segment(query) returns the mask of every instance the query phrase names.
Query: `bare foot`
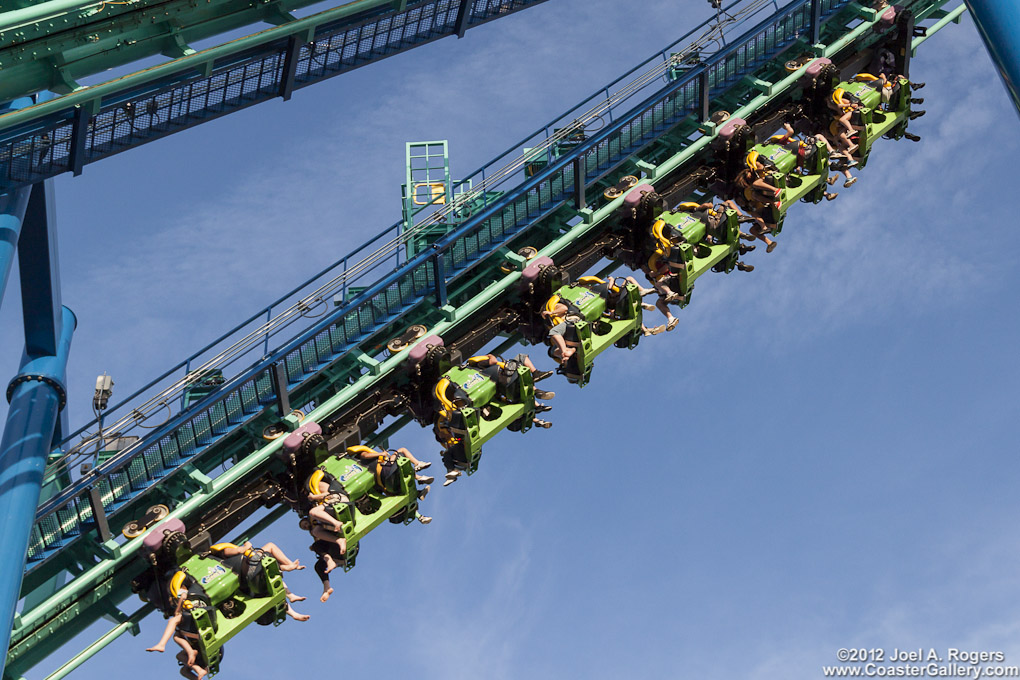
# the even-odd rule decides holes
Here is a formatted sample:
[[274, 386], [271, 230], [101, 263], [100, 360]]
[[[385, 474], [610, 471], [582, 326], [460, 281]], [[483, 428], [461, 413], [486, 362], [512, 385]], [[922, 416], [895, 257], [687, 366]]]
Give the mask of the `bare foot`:
[[145, 651], [150, 652], [159, 652], [161, 653], [165, 651], [165, 646], [158, 644], [154, 646], [146, 649]]
[[328, 601], [331, 595], [334, 591], [332, 587], [328, 587], [323, 593], [320, 598], [320, 602], [324, 603]]
[[[327, 568], [323, 572], [327, 574], [337, 568], [337, 565], [330, 555], [325, 555], [325, 560], [327, 564]], [[329, 590], [332, 591], [332, 589]]]
[[295, 560], [290, 564], [286, 565], [280, 564], [280, 571], [286, 572], [296, 570], [301, 570], [305, 568], [303, 565], [300, 565], [299, 560]]
[[302, 622], [310, 620], [310, 615], [305, 614], [301, 614], [297, 612], [292, 608], [288, 606], [287, 614], [292, 618], [297, 621], [301, 621]]
[[296, 595], [292, 593], [288, 593], [287, 597], [288, 597], [289, 602], [293, 603], [300, 602], [306, 600], [306, 597]]
[[194, 667], [196, 672], [196, 680], [201, 680], [209, 673], [206, 669], [198, 667]]
[[568, 348], [568, 349], [562, 352], [561, 359], [561, 363], [565, 363], [575, 354], [576, 350], [572, 348]]
[[191, 666], [194, 665], [197, 658], [197, 653], [194, 649], [187, 652], [186, 666], [187, 665]]

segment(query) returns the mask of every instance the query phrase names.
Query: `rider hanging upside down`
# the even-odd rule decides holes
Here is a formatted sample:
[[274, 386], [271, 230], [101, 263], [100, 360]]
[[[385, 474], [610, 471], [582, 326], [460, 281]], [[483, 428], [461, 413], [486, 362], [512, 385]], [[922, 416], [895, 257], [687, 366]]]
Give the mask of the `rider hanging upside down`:
[[[424, 500], [430, 489], [429, 485], [434, 482], [434, 477], [416, 473], [431, 466], [431, 462], [418, 461], [409, 450], [403, 447], [393, 450], [381, 452], [365, 446], [357, 445], [348, 448], [348, 452], [355, 454], [364, 461], [374, 465], [373, 471], [375, 478], [377, 490], [385, 494], [397, 494], [401, 475], [398, 464], [398, 458], [405, 458], [414, 466], [416, 482], [426, 485], [418, 494], [418, 500]], [[432, 521], [431, 517], [416, 514], [416, 519], [423, 524], [428, 524]]]
[[851, 124], [851, 119], [855, 111], [859, 109], [860, 105], [847, 97], [844, 89], [836, 87], [828, 104], [834, 113], [833, 119], [835, 124], [832, 133], [838, 136], [841, 148], [848, 153], [853, 153], [859, 146], [851, 141], [851, 136], [860, 128]]
[[[580, 278], [577, 283], [587, 288], [606, 300], [606, 310], [612, 310], [625, 292], [625, 285], [631, 284], [637, 287], [641, 298], [657, 292], [660, 296], [660, 302], [654, 306], [647, 303], [641, 306], [648, 311], [657, 307], [667, 316], [668, 325], [650, 329], [642, 323], [642, 331], [646, 336], [660, 333], [664, 330], [673, 330], [678, 322], [669, 311], [662, 297], [671, 293], [667, 290], [660, 289], [652, 275], [648, 276], [653, 288], [644, 288], [632, 277], [610, 277], [605, 280], [593, 276]], [[553, 355], [561, 364], [566, 364], [576, 352], [576, 344], [566, 340], [567, 331], [576, 323], [584, 320], [584, 316], [578, 308], [557, 294], [549, 299], [540, 314], [550, 326], [546, 339], [552, 349]]]
[[343, 563], [344, 557], [340, 552], [337, 543], [330, 541], [325, 541], [316, 539], [310, 547], [311, 551], [316, 554], [317, 558], [313, 568], [320, 579], [323, 590], [319, 600], [323, 603], [327, 602], [334, 591], [330, 583], [328, 574]]
[[[452, 369], [437, 382], [433, 390], [436, 403], [434, 427], [436, 438], [443, 446], [443, 463], [447, 470], [444, 487], [456, 481], [465, 471], [469, 474], [476, 470], [481, 453], [481, 444], [504, 427], [525, 431], [532, 425], [547, 429], [553, 424], [534, 415], [552, 409], [549, 405], [540, 403], [535, 399], [550, 399], [556, 396], [554, 392], [531, 388], [535, 383], [552, 375], [552, 371], [540, 371], [525, 353], [506, 360], [491, 354], [471, 357], [464, 365]], [[531, 421], [525, 424], [525, 414]]]
[[[491, 354], [470, 358], [467, 363], [476, 368], [482, 373], [491, 377], [495, 377], [504, 361], [501, 357]], [[510, 359], [520, 365], [525, 366], [532, 374], [532, 381], [536, 383], [552, 375], [553, 371], [539, 371], [528, 355], [521, 353]], [[555, 392], [543, 390], [536, 388], [534, 393], [536, 398], [535, 405], [535, 413], [550, 411], [552, 407], [537, 401], [537, 399], [551, 399], [555, 397]], [[532, 422], [537, 426], [548, 429], [552, 424], [535, 417]]]
[[332, 514], [331, 510], [334, 503], [351, 502], [340, 482], [327, 472], [316, 469], [309, 478], [307, 485], [308, 492], [307, 499], [312, 504], [308, 512], [308, 517], [298, 522], [301, 528], [309, 531], [316, 540], [330, 541], [338, 545], [340, 554], [346, 553], [346, 542], [342, 522]]
[[145, 651], [164, 653], [166, 644], [171, 638], [183, 649], [176, 657], [181, 666], [181, 675], [185, 677], [200, 680], [208, 674], [208, 670], [197, 663], [198, 653], [192, 643], [199, 640], [198, 628], [194, 616], [194, 611], [199, 608], [209, 611], [211, 616], [215, 615], [215, 609], [206, 601], [204, 593], [197, 589], [193, 592], [185, 583], [189, 582], [195, 586], [194, 579], [183, 571], [177, 571], [171, 579], [169, 588], [171, 601], [175, 603], [174, 612], [168, 620], [159, 642]]
[[768, 183], [763, 179], [765, 168], [760, 161], [758, 152], [753, 150], [746, 157], [746, 167], [737, 177], [735, 183], [745, 201], [747, 210], [754, 222], [747, 240], [759, 239], [766, 243], [768, 253], [773, 251], [777, 244], [767, 236], [777, 227], [771, 216], [770, 207], [781, 208], [781, 201], [776, 200], [781, 194], [781, 190]]
[[[251, 584], [259, 583], [263, 576], [262, 558], [268, 553], [278, 562], [281, 572], [305, 569], [298, 560], [290, 561], [278, 546], [270, 542], [257, 549], [248, 541], [241, 546], [230, 543], [221, 543], [211, 546], [210, 552], [237, 574], [246, 589], [251, 588]], [[299, 613], [289, 605], [306, 599], [291, 592], [284, 582], [288, 600], [287, 614], [296, 621], [307, 621], [311, 616]]]
[[746, 167], [738, 176], [736, 180], [737, 185], [741, 190], [745, 199], [752, 204], [759, 203], [776, 207], [777, 209], [781, 207], [780, 197], [782, 193], [782, 189], [771, 184], [765, 179], [766, 167], [761, 161], [758, 151], [751, 150], [745, 158]]

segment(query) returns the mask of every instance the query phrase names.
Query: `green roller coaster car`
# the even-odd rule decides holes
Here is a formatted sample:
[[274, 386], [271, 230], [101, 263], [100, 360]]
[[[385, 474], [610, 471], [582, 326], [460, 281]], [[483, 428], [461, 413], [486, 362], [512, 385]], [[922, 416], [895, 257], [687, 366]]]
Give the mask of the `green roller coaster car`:
[[[188, 594], [182, 606], [183, 623], [177, 629], [189, 631], [189, 642], [198, 654], [196, 664], [207, 669], [211, 675], [218, 673], [223, 646], [249, 624], [278, 625], [285, 619], [288, 606], [286, 590], [277, 561], [268, 554], [254, 549], [246, 576], [241, 576], [225, 561], [207, 552], [197, 553], [183, 532], [184, 525], [172, 523], [159, 527], [158, 545], [151, 558], [163, 577], [151, 580], [146, 584], [134, 584], [144, 599], [163, 604], [164, 611], [171, 616], [175, 610], [179, 591], [185, 587]], [[160, 580], [166, 584], [165, 590], [158, 589]]]
[[[835, 87], [849, 100], [860, 105], [850, 120], [853, 124], [862, 128], [859, 132], [857, 142], [859, 148], [855, 153], [859, 159], [859, 168], [864, 166], [872, 146], [876, 140], [886, 135], [895, 136], [905, 130], [910, 114], [910, 88], [908, 79], [902, 78], [886, 81], [869, 74], [858, 74], [854, 80], [841, 82]], [[830, 125], [830, 131], [835, 135], [838, 131], [838, 122], [834, 120]], [[883, 98], [887, 100], [883, 109]]]
[[731, 272], [739, 257], [739, 212], [714, 206], [711, 210], [698, 210], [698, 204], [681, 204], [677, 210], [665, 212], [654, 221], [649, 231], [654, 250], [649, 261], [649, 268], [653, 271], [659, 270], [661, 259], [666, 258], [671, 275], [664, 281], [669, 288], [680, 296], [680, 307], [688, 305], [695, 280], [708, 270]]
[[[827, 186], [829, 156], [826, 145], [821, 141], [804, 142], [779, 136], [774, 138], [768, 143], [754, 145], [748, 155], [748, 163], [755, 159], [765, 167], [763, 178], [769, 183], [781, 190], [779, 207], [772, 205], [766, 209], [771, 212], [771, 222], [775, 224], [774, 234], [780, 233], [788, 207], [800, 199], [818, 203], [824, 198]], [[745, 199], [749, 197], [745, 190]]]
[[532, 372], [513, 359], [493, 366], [476, 366], [480, 359], [472, 359], [465, 365], [451, 369], [442, 375], [433, 392], [438, 402], [436, 428], [437, 439], [446, 446], [443, 457], [447, 468], [465, 470], [469, 475], [477, 471], [482, 445], [502, 430], [507, 428], [524, 432], [530, 429], [535, 412], [535, 392]]
[[[611, 291], [608, 284], [594, 277], [583, 277], [576, 283], [559, 287], [547, 303], [546, 308], [550, 312], [559, 303], [568, 307], [568, 316], [561, 322], [566, 324], [564, 338], [576, 351], [563, 365], [563, 371], [568, 379], [582, 387], [589, 382], [595, 358], [609, 347], [614, 346], [631, 349], [636, 346], [642, 336], [642, 313], [641, 298], [637, 285], [626, 283], [621, 289], [614, 287]], [[605, 288], [606, 296], [600, 293], [598, 288]], [[554, 325], [560, 321], [554, 318]]]
[[[193, 614], [199, 638], [195, 646], [199, 656], [199, 665], [205, 665], [211, 675], [218, 672], [224, 644], [244, 628], [254, 622], [264, 625], [279, 625], [286, 618], [287, 606], [286, 591], [277, 561], [266, 554], [261, 561], [262, 579], [247, 594], [241, 586], [239, 578], [228, 568], [226, 575], [219, 571], [227, 567], [212, 557], [193, 556], [181, 568], [195, 576], [210, 596], [210, 606], [219, 608], [221, 616], [212, 614], [213, 609], [195, 607]], [[226, 616], [223, 606], [229, 604], [227, 608], [240, 611], [232, 617]], [[216, 594], [210, 593], [210, 587]]]
[[[398, 457], [394, 464], [398, 467], [395, 474], [387, 475], [379, 473], [377, 462], [358, 460], [348, 456], [334, 455], [323, 461], [309, 479], [309, 487], [316, 490], [320, 479], [329, 485], [331, 494], [338, 496], [340, 500], [328, 504], [329, 512], [341, 522], [347, 547], [344, 571], [353, 569], [360, 540], [384, 521], [407, 524], [415, 518], [418, 499], [414, 467], [406, 458]], [[379, 453], [367, 447], [357, 446], [349, 448], [350, 453]]]

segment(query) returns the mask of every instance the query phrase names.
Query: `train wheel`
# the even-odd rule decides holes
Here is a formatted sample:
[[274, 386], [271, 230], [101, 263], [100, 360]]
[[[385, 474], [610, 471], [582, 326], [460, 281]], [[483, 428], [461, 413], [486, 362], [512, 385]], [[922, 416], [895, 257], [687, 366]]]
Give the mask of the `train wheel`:
[[387, 349], [391, 354], [395, 354], [404, 349], [414, 341], [424, 336], [427, 331], [426, 327], [422, 325], [411, 325], [405, 333], [397, 337], [391, 339], [386, 345]]

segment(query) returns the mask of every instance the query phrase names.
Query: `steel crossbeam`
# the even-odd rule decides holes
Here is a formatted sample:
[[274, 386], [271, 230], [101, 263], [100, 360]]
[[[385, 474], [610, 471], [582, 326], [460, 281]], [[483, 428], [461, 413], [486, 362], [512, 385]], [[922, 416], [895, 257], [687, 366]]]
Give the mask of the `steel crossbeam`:
[[391, 2], [377, 3], [371, 12], [350, 16], [348, 5], [285, 24], [236, 41], [182, 57], [174, 61], [15, 112], [0, 116], [0, 194], [70, 171], [76, 174], [87, 164], [276, 97], [289, 98], [293, 91], [382, 59], [532, 7], [547, 0], [473, 0], [468, 5], [459, 0], [415, 0], [398, 11]]

